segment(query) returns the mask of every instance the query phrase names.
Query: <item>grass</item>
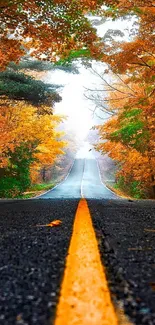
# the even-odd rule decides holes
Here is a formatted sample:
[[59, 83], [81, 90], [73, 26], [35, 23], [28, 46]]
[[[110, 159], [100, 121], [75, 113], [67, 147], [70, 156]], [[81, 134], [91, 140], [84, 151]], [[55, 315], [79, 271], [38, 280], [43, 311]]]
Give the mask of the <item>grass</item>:
[[52, 183], [47, 184], [43, 183], [41, 184], [37, 184], [31, 185], [31, 186], [25, 193], [24, 192], [22, 196], [20, 196], [20, 198], [24, 198], [25, 199], [34, 197], [44, 192], [45, 191], [47, 191], [53, 188], [55, 185], [56, 184]]
[[52, 183], [47, 184], [43, 183], [41, 184], [37, 184], [31, 185], [31, 188], [30, 186], [29, 191], [37, 191], [48, 190], [54, 187], [56, 185]]
[[121, 189], [120, 189], [116, 183], [112, 184], [106, 183], [106, 186], [111, 190], [117, 195], [123, 198], [128, 199], [134, 200], [135, 198], [130, 195], [126, 193]]

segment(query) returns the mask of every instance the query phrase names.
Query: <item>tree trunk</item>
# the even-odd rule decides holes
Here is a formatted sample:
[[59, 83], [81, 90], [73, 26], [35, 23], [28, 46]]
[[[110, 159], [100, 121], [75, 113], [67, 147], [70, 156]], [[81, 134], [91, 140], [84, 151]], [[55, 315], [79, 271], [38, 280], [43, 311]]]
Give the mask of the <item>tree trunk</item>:
[[46, 169], [47, 168], [43, 167], [42, 172], [42, 176], [43, 182], [46, 182]]
[[154, 182], [155, 184], [155, 179], [154, 175], [151, 175], [151, 180], [153, 184], [152, 187], [152, 194], [154, 200], [155, 198], [155, 186]]

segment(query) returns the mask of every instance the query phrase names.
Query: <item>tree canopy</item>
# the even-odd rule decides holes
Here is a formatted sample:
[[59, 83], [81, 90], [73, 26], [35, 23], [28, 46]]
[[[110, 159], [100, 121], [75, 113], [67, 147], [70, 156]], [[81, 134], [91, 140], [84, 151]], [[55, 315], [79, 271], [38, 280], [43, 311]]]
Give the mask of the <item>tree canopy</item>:
[[[155, 163], [154, 159], [155, 147], [154, 143], [155, 133], [154, 97], [155, 91], [155, 39], [154, 28], [155, 6], [153, 0], [50, 0], [0, 0], [0, 38], [1, 42], [0, 53], [0, 71], [1, 119], [2, 130], [4, 128], [2, 149], [6, 175], [13, 161], [12, 177], [18, 165], [18, 156], [23, 158], [23, 164], [30, 163], [27, 168], [29, 173], [35, 154], [29, 154], [29, 145], [38, 150], [38, 159], [44, 163], [49, 159], [51, 163], [50, 153], [58, 144], [57, 135], [50, 134], [48, 147], [44, 142], [48, 141], [48, 137], [42, 141], [40, 137], [42, 132], [34, 134], [31, 145], [25, 137], [29, 125], [35, 121], [36, 128], [41, 127], [40, 120], [44, 126], [45, 119], [52, 133], [53, 127], [48, 119], [52, 117], [48, 109], [52, 103], [61, 100], [55, 88], [16, 71], [8, 70], [4, 71], [11, 61], [17, 63], [26, 55], [35, 57], [32, 66], [36, 64], [36, 69], [42, 66], [37, 60], [41, 60], [56, 63], [60, 69], [66, 67], [70, 70], [72, 61], [80, 57], [100, 60], [106, 64], [105, 74], [112, 72], [115, 77], [112, 85], [107, 84], [102, 99], [98, 102], [103, 108], [106, 101], [106, 110], [110, 110], [112, 117], [107, 123], [98, 127], [101, 140], [98, 149], [109, 154], [114, 160], [118, 161], [119, 167], [118, 177], [122, 183], [131, 188], [137, 197], [145, 194], [155, 198]], [[129, 19], [133, 16], [138, 24], [132, 28], [132, 39], [121, 42], [115, 41], [115, 35], [123, 36], [122, 31], [110, 29], [103, 39], [99, 38], [89, 19], [90, 14], [100, 15], [102, 21], [106, 19]], [[20, 120], [20, 133], [17, 139], [13, 138], [19, 133], [14, 128], [12, 134], [9, 127]], [[45, 134], [48, 135], [49, 129], [45, 127]], [[8, 150], [3, 150], [6, 142]], [[60, 151], [55, 149], [55, 157]], [[23, 113], [27, 119], [24, 121]], [[18, 138], [23, 140], [18, 142]]]
[[44, 0], [41, 1], [37, 0], [16, 0], [14, 1], [10, 0], [4, 1], [2, 0], [0, 4], [0, 23], [1, 45], [0, 54], [1, 62], [0, 66], [2, 70], [11, 61], [18, 61], [22, 55], [30, 50], [31, 54], [39, 58], [45, 58], [51, 61], [58, 61], [59, 58], [67, 57], [72, 50], [79, 50], [84, 48], [88, 49], [91, 56], [95, 56], [98, 51], [98, 39], [96, 35], [95, 30], [91, 25], [85, 15], [86, 13], [97, 9], [102, 4], [101, 0], [90, 1], [86, 0], [82, 1], [76, 0], [72, 1], [68, 0], [52, 0], [54, 1]]

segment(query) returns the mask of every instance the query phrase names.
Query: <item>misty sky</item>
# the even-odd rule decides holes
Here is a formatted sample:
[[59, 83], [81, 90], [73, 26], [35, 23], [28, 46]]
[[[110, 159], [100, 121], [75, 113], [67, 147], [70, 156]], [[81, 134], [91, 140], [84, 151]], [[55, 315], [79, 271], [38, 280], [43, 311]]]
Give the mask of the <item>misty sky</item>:
[[[84, 96], [85, 91], [84, 87], [94, 89], [101, 85], [101, 80], [93, 75], [90, 70], [80, 65], [79, 72], [81, 73], [79, 75], [64, 72], [60, 70], [53, 71], [49, 71], [45, 78], [48, 83], [64, 84], [64, 87], [61, 93], [62, 98], [62, 102], [55, 104], [55, 112], [58, 113], [67, 115], [68, 117], [66, 124], [72, 131], [73, 129], [75, 133], [80, 140], [84, 139], [88, 133], [91, 127], [95, 124], [96, 120], [94, 118], [91, 110], [93, 110], [95, 106], [94, 103], [88, 100]], [[120, 30], [125, 34], [123, 38], [118, 37], [117, 41], [124, 40], [130, 40], [130, 31], [134, 22], [133, 16], [130, 20], [120, 20], [114, 21], [110, 20], [100, 25], [96, 26], [99, 37], [104, 37], [105, 34], [109, 29]], [[99, 72], [102, 70], [104, 71], [105, 65], [102, 63], [93, 62], [94, 66]], [[96, 17], [90, 17], [91, 20], [99, 20], [102, 18]], [[102, 119], [100, 123], [103, 123]]]

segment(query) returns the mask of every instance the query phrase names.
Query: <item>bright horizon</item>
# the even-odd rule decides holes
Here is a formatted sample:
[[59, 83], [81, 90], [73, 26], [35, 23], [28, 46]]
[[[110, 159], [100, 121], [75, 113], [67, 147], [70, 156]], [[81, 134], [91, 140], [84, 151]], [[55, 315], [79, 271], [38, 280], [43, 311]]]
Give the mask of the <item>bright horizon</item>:
[[[74, 74], [65, 72], [61, 70], [49, 71], [44, 79], [47, 82], [53, 84], [60, 84], [64, 85], [64, 86], [60, 94], [62, 96], [62, 100], [60, 103], [56, 103], [54, 110], [56, 114], [66, 115], [67, 119], [64, 123], [64, 126], [71, 131], [74, 131], [75, 134], [80, 141], [84, 140], [88, 134], [90, 129], [96, 124], [96, 119], [93, 115], [92, 111], [95, 107], [94, 103], [84, 97], [85, 88], [95, 89], [95, 87], [104, 87], [101, 85], [101, 81], [98, 77], [93, 75], [91, 71], [83, 66], [77, 61], [77, 65], [79, 69], [79, 74]], [[118, 30], [118, 20], [114, 21], [110, 20], [98, 26], [95, 26], [99, 37], [103, 37], [108, 30], [111, 29]], [[130, 21], [124, 20], [119, 19], [119, 28], [124, 34], [123, 40], [130, 40], [130, 31], [135, 21], [134, 16]], [[105, 69], [105, 64], [100, 62], [93, 61], [93, 67], [100, 72]], [[96, 16], [88, 17], [92, 20], [97, 19], [99, 20], [100, 18]], [[107, 118], [107, 115], [102, 113], [102, 117]], [[119, 41], [122, 39], [118, 36], [117, 39]], [[100, 121], [103, 123], [103, 120]]]

